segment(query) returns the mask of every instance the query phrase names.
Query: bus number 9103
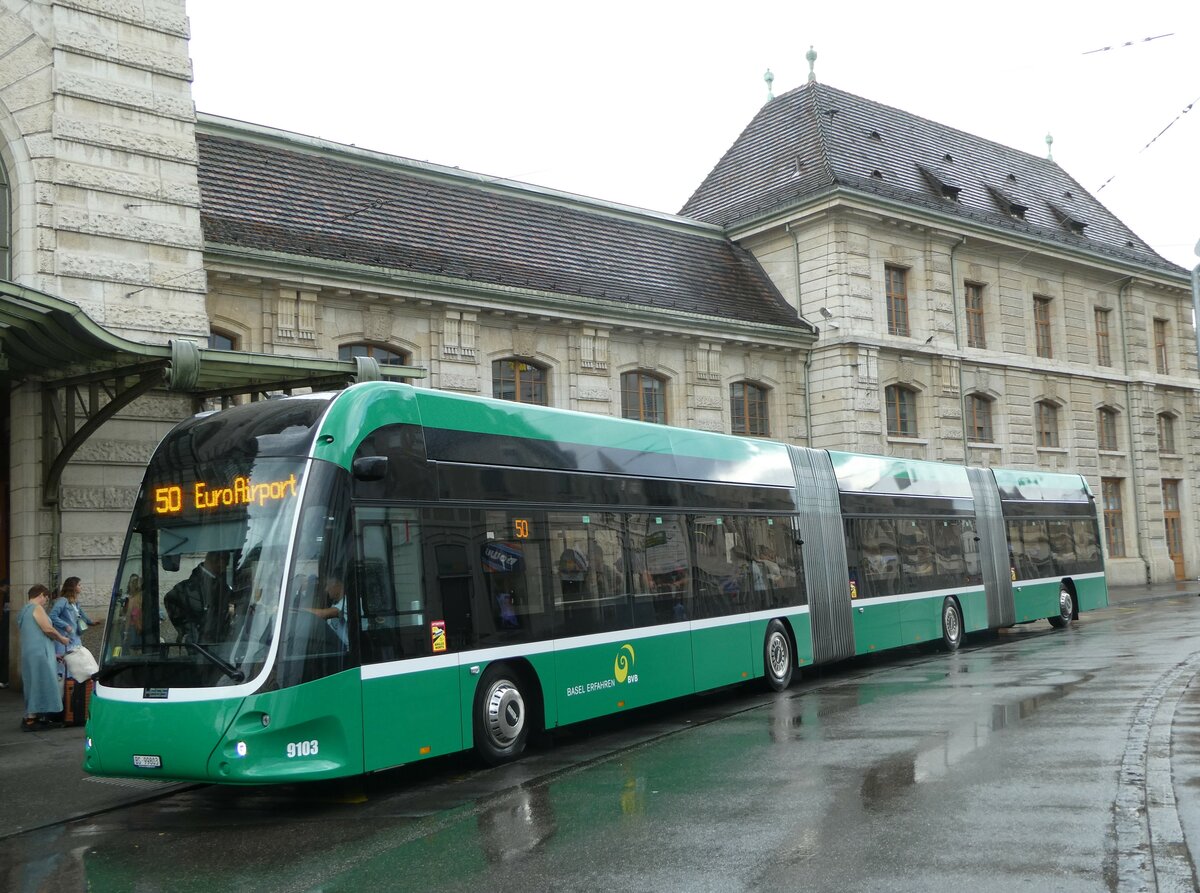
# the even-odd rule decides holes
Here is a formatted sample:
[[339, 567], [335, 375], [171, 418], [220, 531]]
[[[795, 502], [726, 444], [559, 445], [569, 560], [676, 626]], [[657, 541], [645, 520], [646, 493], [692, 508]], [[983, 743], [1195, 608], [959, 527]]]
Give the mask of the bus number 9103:
[[305, 741], [288, 743], [286, 747], [286, 751], [288, 759], [305, 756], [314, 756], [318, 754], [319, 750], [319, 741], [314, 739]]

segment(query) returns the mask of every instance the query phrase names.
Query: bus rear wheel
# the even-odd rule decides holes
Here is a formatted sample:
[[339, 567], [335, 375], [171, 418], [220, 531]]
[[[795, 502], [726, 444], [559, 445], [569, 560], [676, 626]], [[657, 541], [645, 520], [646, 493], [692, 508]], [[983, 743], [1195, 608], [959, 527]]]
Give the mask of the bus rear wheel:
[[521, 678], [509, 665], [493, 664], [487, 668], [477, 689], [474, 730], [475, 750], [488, 765], [498, 765], [517, 758], [523, 753], [529, 732], [526, 700], [521, 691]]
[[1070, 591], [1064, 587], [1060, 589], [1059, 600], [1059, 606], [1060, 610], [1058, 615], [1049, 617], [1048, 620], [1052, 627], [1061, 629], [1069, 625], [1073, 618], [1074, 612], [1074, 598]]
[[791, 683], [794, 672], [794, 657], [791, 642], [786, 629], [780, 620], [771, 620], [767, 627], [764, 644], [765, 681], [768, 688], [773, 691], [780, 692], [786, 689]]
[[956, 602], [950, 598], [945, 598], [942, 609], [942, 642], [945, 649], [951, 652], [958, 650], [963, 638], [963, 625], [961, 612]]

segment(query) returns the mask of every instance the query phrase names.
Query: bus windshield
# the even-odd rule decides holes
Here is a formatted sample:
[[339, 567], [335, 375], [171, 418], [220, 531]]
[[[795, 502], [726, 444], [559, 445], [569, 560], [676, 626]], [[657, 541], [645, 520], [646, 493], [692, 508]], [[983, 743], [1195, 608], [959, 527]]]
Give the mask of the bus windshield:
[[304, 460], [271, 458], [196, 466], [183, 473], [148, 475], [122, 558], [103, 653], [102, 681], [118, 687], [198, 687], [235, 684], [253, 678], [262, 668], [272, 643], [290, 537], [307, 468]]

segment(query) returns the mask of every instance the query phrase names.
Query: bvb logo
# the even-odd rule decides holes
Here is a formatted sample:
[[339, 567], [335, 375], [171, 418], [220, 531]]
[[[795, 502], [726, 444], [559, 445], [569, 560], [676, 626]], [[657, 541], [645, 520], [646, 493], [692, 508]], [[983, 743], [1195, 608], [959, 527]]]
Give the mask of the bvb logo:
[[619, 651], [615, 660], [614, 667], [614, 677], [617, 683], [621, 684], [625, 683], [630, 671], [635, 663], [635, 653], [632, 644], [624, 644]]

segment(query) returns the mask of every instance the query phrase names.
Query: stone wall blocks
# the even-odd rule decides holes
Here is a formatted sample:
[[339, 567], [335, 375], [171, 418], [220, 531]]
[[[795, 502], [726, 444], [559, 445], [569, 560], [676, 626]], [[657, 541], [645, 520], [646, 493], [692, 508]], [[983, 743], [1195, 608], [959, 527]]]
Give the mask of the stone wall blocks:
[[74, 510], [106, 510], [127, 512], [132, 510], [139, 488], [135, 487], [114, 487], [108, 486], [98, 487], [64, 486], [62, 490], [62, 508]]
[[57, 223], [59, 229], [100, 236], [114, 236], [126, 241], [144, 244], [162, 244], [202, 250], [203, 240], [198, 226], [180, 225], [130, 216], [124, 216], [91, 212], [85, 209], [63, 208], [59, 212]]
[[53, 64], [53, 56], [46, 44], [40, 39], [35, 38], [24, 41], [0, 56], [0, 85], [14, 84], [23, 79], [49, 67]]
[[78, 118], [62, 117], [56, 123], [56, 134], [58, 138], [111, 149], [123, 149], [133, 153], [176, 161], [197, 162], [197, 144], [190, 134], [181, 134], [177, 140], [142, 131], [129, 126], [119, 126], [86, 121]]
[[161, 92], [117, 83], [106, 79], [61, 73], [56, 78], [56, 90], [63, 95], [95, 102], [104, 106], [132, 109], [146, 112], [158, 116], [192, 122], [195, 118], [193, 102], [186, 95], [180, 96], [165, 95]]
[[165, 0], [56, 0], [55, 6], [59, 8], [58, 15], [78, 25], [85, 23], [93, 27], [103, 27], [112, 23], [127, 23], [179, 37], [187, 37], [189, 33], [186, 18], [182, 4]]
[[27, 76], [0, 89], [0, 97], [9, 111], [15, 113], [42, 104], [53, 106], [53, 81], [49, 68], [34, 72]]
[[[61, 555], [64, 560], [71, 559], [104, 558], [114, 559], [120, 557], [124, 538], [123, 534], [114, 534], [110, 535], [95, 535], [63, 536], [61, 540]], [[44, 543], [44, 557], [49, 557], [49, 540]]]
[[[80, 55], [113, 63], [144, 71], [171, 76], [189, 82], [193, 75], [192, 66], [185, 53], [175, 50], [143, 46], [133, 42], [125, 42], [96, 34], [72, 30], [68, 30], [60, 34], [59, 43], [65, 49]], [[176, 36], [167, 41], [179, 41]]]

